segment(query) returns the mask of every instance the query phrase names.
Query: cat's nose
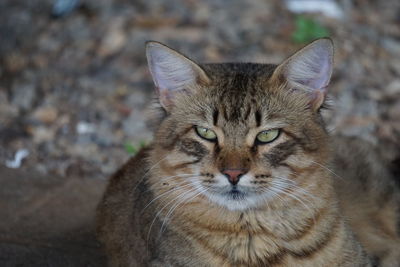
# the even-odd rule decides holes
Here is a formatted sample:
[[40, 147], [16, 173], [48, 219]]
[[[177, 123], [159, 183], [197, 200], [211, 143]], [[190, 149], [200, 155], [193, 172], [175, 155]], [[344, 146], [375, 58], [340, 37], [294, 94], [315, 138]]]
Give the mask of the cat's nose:
[[248, 171], [244, 169], [226, 169], [221, 172], [228, 178], [228, 180], [232, 185], [236, 185], [239, 181], [242, 176]]

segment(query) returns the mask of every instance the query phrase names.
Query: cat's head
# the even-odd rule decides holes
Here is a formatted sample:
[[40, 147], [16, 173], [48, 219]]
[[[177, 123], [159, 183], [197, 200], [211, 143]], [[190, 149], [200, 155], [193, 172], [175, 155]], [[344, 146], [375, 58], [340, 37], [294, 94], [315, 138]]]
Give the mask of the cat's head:
[[161, 182], [153, 181], [154, 186], [165, 187], [165, 191], [175, 188], [174, 194], [187, 192], [187, 199], [199, 197], [214, 204], [225, 207], [230, 210], [243, 210], [263, 205], [275, 198], [284, 198], [289, 191], [302, 190], [299, 176], [313, 165], [326, 163], [327, 155], [327, 135], [319, 111], [324, 102], [332, 70], [333, 47], [331, 39], [319, 39], [302, 49], [279, 65], [242, 63], [206, 64], [197, 64], [181, 54], [157, 42], [148, 42], [147, 47], [147, 56], [151, 73], [157, 90], [159, 109], [163, 114], [154, 138], [154, 150], [152, 162], [156, 178]]

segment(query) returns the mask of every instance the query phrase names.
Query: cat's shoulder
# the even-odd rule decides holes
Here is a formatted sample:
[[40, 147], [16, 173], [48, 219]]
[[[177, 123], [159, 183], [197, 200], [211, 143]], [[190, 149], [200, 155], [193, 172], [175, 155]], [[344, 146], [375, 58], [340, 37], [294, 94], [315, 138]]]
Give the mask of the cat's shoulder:
[[398, 182], [391, 167], [391, 159], [385, 156], [381, 147], [358, 137], [334, 136], [333, 139], [333, 165], [335, 172], [342, 176], [340, 180], [354, 183], [356, 181], [358, 185], [364, 188], [372, 188], [376, 191], [382, 191], [384, 193], [397, 187]]
[[335, 158], [340, 158], [344, 161], [352, 162], [363, 161], [380, 162], [385, 161], [380, 149], [377, 146], [370, 142], [361, 138], [353, 136], [336, 135], [332, 137], [332, 140]]
[[112, 175], [109, 181], [109, 185], [108, 186], [109, 190], [113, 191], [113, 189], [118, 190], [125, 190], [131, 188], [136, 188], [138, 183], [143, 182], [139, 180], [145, 175], [149, 168], [149, 154], [152, 149], [150, 145], [149, 147], [143, 148], [134, 156], [130, 158], [127, 162]]

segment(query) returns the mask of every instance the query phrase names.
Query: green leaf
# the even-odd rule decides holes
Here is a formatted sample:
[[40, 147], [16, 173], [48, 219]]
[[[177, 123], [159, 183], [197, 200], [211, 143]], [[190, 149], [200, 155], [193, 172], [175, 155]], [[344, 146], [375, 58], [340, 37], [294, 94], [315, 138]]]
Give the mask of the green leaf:
[[125, 150], [129, 155], [133, 155], [137, 153], [138, 152], [136, 148], [130, 143], [125, 143], [124, 146]]
[[124, 144], [124, 148], [127, 153], [132, 156], [138, 153], [140, 149], [141, 149], [147, 145], [147, 142], [143, 140], [142, 140], [137, 144], [135, 145], [129, 142], [127, 142]]
[[295, 22], [295, 30], [292, 35], [292, 40], [297, 43], [307, 43], [313, 40], [324, 37], [328, 37], [329, 36], [329, 32], [327, 28], [326, 28], [316, 21], [310, 18], [308, 18], [300, 15], [296, 17]]

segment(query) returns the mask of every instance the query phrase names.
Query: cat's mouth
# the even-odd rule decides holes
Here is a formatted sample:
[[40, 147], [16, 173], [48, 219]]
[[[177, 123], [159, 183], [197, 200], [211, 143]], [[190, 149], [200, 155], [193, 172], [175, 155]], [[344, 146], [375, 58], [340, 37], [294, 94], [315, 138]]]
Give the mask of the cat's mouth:
[[234, 200], [243, 200], [248, 194], [245, 192], [239, 189], [235, 186], [233, 186], [230, 191], [226, 192], [225, 195], [228, 198]]
[[237, 185], [207, 185], [199, 188], [200, 192], [204, 194], [211, 202], [219, 205], [233, 211], [246, 210], [250, 208], [254, 208], [261, 205], [266, 201], [272, 197], [272, 195], [268, 194], [264, 191], [250, 186], [235, 184]]
[[248, 188], [241, 186], [229, 186], [231, 187], [220, 188], [210, 191], [205, 192], [205, 195], [214, 203], [233, 211], [241, 210], [245, 210], [251, 208], [257, 207], [265, 201], [267, 197], [266, 196]]

